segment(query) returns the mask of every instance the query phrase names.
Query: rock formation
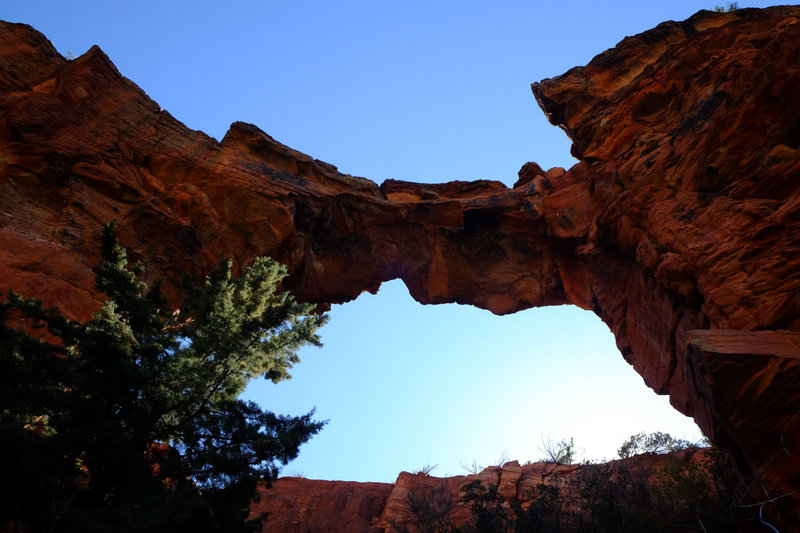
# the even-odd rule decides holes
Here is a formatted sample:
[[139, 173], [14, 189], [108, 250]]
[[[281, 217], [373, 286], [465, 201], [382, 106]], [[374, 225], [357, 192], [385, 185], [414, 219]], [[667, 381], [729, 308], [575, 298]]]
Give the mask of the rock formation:
[[[491, 466], [473, 474], [439, 478], [420, 473], [401, 472], [394, 484], [323, 481], [292, 477], [281, 478], [274, 482], [271, 488], [261, 493], [260, 500], [251, 507], [251, 516], [266, 514], [263, 531], [336, 533], [340, 532], [397, 533], [404, 531], [440, 531], [448, 525], [458, 528], [475, 524], [476, 516], [470, 508], [469, 493], [483, 498], [487, 508], [498, 509], [498, 516], [514, 517], [513, 503], [522, 514], [543, 494], [542, 484], [557, 489], [561, 494], [585, 498], [581, 503], [589, 504], [588, 498], [593, 499], [595, 512], [614, 500], [659, 483], [662, 470], [669, 464], [707, 464], [709, 457], [705, 449], [690, 449], [663, 455], [644, 454], [599, 465], [563, 465], [552, 463], [533, 463], [521, 465], [515, 460], [499, 466]], [[587, 514], [576, 502], [566, 499], [563, 519], [567, 520], [567, 509], [572, 509], [573, 516]], [[630, 492], [620, 493], [620, 487], [606, 486], [603, 494], [594, 486], [598, 481], [618, 483], [630, 488]], [[633, 511], [636, 501], [619, 502], [617, 510]], [[556, 513], [556, 506], [544, 507], [539, 499], [540, 513]], [[634, 509], [644, 515], [645, 510]]]
[[251, 509], [251, 516], [267, 513], [263, 531], [275, 531], [304, 533], [308, 531], [323, 532], [379, 532], [396, 533], [406, 527], [413, 529], [409, 504], [409, 494], [422, 498], [429, 498], [434, 507], [441, 507], [442, 514], [457, 528], [475, 521], [467, 505], [459, 500], [468, 484], [477, 481], [487, 488], [493, 484], [507, 501], [517, 499], [527, 503], [536, 487], [553, 475], [568, 476], [579, 467], [572, 465], [561, 465], [538, 463], [522, 466], [514, 461], [501, 466], [491, 466], [476, 474], [440, 478], [418, 473], [401, 472], [394, 484], [312, 480], [292, 477], [281, 478], [274, 482], [270, 489], [262, 492], [260, 499]]
[[251, 506], [251, 517], [268, 514], [262, 530], [289, 533], [304, 533], [311, 531], [320, 533], [353, 532], [363, 532], [368, 531], [377, 524], [394, 489], [394, 485], [387, 483], [366, 483], [339, 481], [323, 481], [292, 477], [285, 477], [275, 481], [269, 489], [262, 492], [260, 500]]
[[[122, 75], [97, 46], [71, 62], [60, 56], [44, 36], [26, 25], [0, 24], [0, 278], [5, 286], [62, 308], [72, 317], [87, 318], [103, 297], [94, 290], [90, 267], [97, 259], [98, 234], [105, 221], [119, 220], [121, 241], [150, 264], [149, 277], [165, 277], [168, 294], [177, 299], [177, 272], [205, 273], [223, 256], [241, 263], [268, 253], [288, 266], [290, 288], [302, 299], [323, 304], [346, 301], [393, 278], [402, 278], [416, 300], [425, 303], [460, 302], [503, 314], [534, 306], [572, 304], [594, 311], [614, 332], [620, 352], [658, 394], [669, 394], [673, 406], [696, 420], [704, 433], [735, 455], [743, 472], [760, 475], [770, 499], [800, 488], [800, 279], [796, 260], [800, 241], [800, 7], [779, 7], [720, 13], [701, 12], [684, 22], [669, 22], [620, 43], [583, 66], [533, 85], [533, 93], [552, 123], [567, 131], [580, 162], [567, 171], [525, 164], [513, 189], [489, 180], [429, 185], [387, 180], [380, 186], [283, 146], [252, 125], [236, 122], [221, 142], [183, 126]], [[770, 509], [800, 507], [797, 498], [783, 498]]]

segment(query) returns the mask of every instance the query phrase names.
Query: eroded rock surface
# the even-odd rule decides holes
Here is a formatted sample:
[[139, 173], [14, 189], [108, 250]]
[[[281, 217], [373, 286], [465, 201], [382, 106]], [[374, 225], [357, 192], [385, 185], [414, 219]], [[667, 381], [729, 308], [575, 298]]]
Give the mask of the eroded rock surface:
[[[467, 495], [478, 496], [488, 508], [497, 504], [497, 514], [513, 517], [512, 501], [518, 512], [525, 512], [533, 502], [540, 498], [543, 485], [555, 488], [563, 495], [572, 494], [579, 486], [591, 491], [590, 485], [599, 481], [618, 481], [624, 476], [632, 482], [648, 483], [649, 479], [657, 479], [664, 467], [676, 460], [695, 463], [706, 460], [708, 451], [701, 449], [690, 449], [665, 455], [645, 454], [600, 465], [566, 465], [539, 462], [521, 465], [515, 460], [499, 466], [491, 466], [472, 474], [447, 477], [436, 477], [420, 473], [401, 472], [394, 484], [311, 480], [292, 477], [280, 478], [267, 490], [261, 491], [260, 501], [251, 507], [251, 516], [267, 513], [262, 531], [349, 533], [392, 533], [447, 530], [447, 527], [475, 526], [476, 516], [470, 508], [473, 502]], [[591, 495], [598, 499], [604, 497], [600, 493]]]
[[[587, 65], [532, 87], [551, 122], [562, 127], [573, 140], [573, 153], [590, 166], [592, 197], [604, 205], [589, 232], [596, 232], [580, 253], [586, 266], [593, 310], [613, 329], [622, 354], [656, 391], [669, 393], [673, 406], [694, 417], [707, 436], [736, 453], [751, 472], [764, 472], [774, 494], [785, 494], [800, 487], [797, 440], [800, 435], [797, 334], [800, 325], [800, 300], [797, 255], [800, 239], [800, 92], [798, 9], [785, 7], [717, 15], [701, 13], [682, 23], [667, 22], [644, 34], [628, 38]], [[695, 344], [702, 334], [696, 330], [762, 331], [761, 338], [749, 337], [735, 354], [716, 346], [718, 335], [702, 346]], [[795, 351], [773, 351], [774, 344], [762, 344], [777, 329]]]
[[276, 480], [268, 490], [262, 490], [260, 500], [251, 506], [251, 516], [267, 515], [263, 532], [304, 533], [311, 531], [320, 533], [355, 532], [369, 532], [377, 523], [394, 488], [391, 483], [364, 483], [341, 481], [324, 481], [293, 477], [287, 477]]
[[120, 73], [96, 46], [72, 62], [62, 58], [43, 35], [24, 25], [0, 24], [0, 281], [19, 292], [59, 306], [75, 318], [87, 318], [100, 302], [90, 269], [97, 259], [98, 235], [105, 221], [119, 220], [121, 241], [149, 263], [148, 277], [165, 277], [167, 293], [177, 298], [177, 272], [205, 273], [223, 257], [233, 257], [240, 265], [257, 255], [270, 254], [290, 268], [289, 287], [302, 299], [324, 304], [347, 301], [389, 279], [402, 278], [418, 302], [460, 302], [505, 314], [533, 306], [572, 304], [594, 311], [614, 332], [620, 351], [656, 392], [670, 395], [672, 404], [736, 456], [744, 472], [760, 473], [771, 498], [800, 488], [800, 394], [797, 353], [766, 353], [758, 338], [734, 355], [716, 347], [717, 337], [697, 345], [699, 331], [778, 332], [793, 339], [800, 328], [800, 186], [800, 7], [778, 7], [721, 14], [702, 12], [682, 23], [669, 22], [622, 42], [587, 65], [533, 85], [534, 94], [551, 121], [566, 131], [581, 162], [567, 170], [524, 165], [514, 188], [486, 181], [430, 185], [391, 181], [380, 184], [339, 173], [335, 167], [285, 147], [251, 124], [235, 123], [221, 142], [183, 126]]

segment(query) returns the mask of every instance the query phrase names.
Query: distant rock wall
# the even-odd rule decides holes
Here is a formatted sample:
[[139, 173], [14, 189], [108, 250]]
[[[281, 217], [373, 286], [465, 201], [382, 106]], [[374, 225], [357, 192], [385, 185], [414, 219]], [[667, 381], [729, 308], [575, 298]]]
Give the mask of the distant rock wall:
[[[537, 498], [542, 484], [559, 487], [567, 496], [570, 484], [580, 485], [583, 469], [601, 468], [601, 473], [586, 477], [593, 480], [603, 476], [619, 476], [623, 471], [633, 479], [645, 482], [662, 467], [676, 459], [690, 463], [707, 460], [707, 452], [702, 449], [692, 449], [664, 455], [645, 454], [600, 465], [585, 466], [548, 463], [533, 463], [521, 465], [515, 460], [500, 466], [490, 466], [477, 473], [441, 478], [419, 473], [401, 472], [394, 484], [312, 480], [292, 477], [280, 478], [268, 489], [261, 490], [259, 501], [251, 507], [251, 517], [267, 513], [262, 532], [303, 533], [310, 531], [317, 533], [399, 533], [404, 531], [417, 532], [420, 519], [442, 516], [444, 522], [455, 527], [474, 525], [476, 518], [465, 499], [468, 490], [476, 484], [482, 487], [484, 495], [496, 488], [495, 498], [485, 500], [499, 503], [504, 512], [513, 515], [510, 505], [512, 501], [525, 510]], [[421, 502], [414, 511], [411, 501]], [[592, 495], [599, 500], [602, 494]]]
[[263, 532], [304, 533], [311, 531], [316, 533], [369, 532], [377, 524], [394, 489], [394, 485], [387, 483], [364, 483], [341, 481], [324, 481], [293, 477], [287, 477], [276, 480], [269, 489], [261, 491], [259, 500], [251, 506], [251, 518], [266, 513]]
[[[105, 221], [119, 220], [121, 241], [149, 263], [148, 277], [166, 279], [165, 288], [178, 305], [177, 274], [185, 270], [199, 277], [225, 256], [242, 265], [255, 256], [269, 254], [289, 266], [289, 287], [302, 299], [326, 304], [351, 300], [364, 290], [376, 292], [383, 281], [401, 277], [418, 302], [471, 304], [502, 314], [534, 306], [573, 304], [593, 311], [612, 329], [622, 355], [657, 393], [669, 394], [673, 407], [694, 418], [706, 435], [736, 455], [743, 472], [760, 473], [771, 498], [800, 488], [800, 341], [800, 279], [797, 260], [800, 242], [800, 7], [778, 7], [721, 13], [701, 12], [684, 22], [669, 22], [625, 40], [584, 66], [533, 85], [533, 93], [552, 123], [565, 129], [581, 162], [568, 170], [524, 165], [513, 189], [489, 180], [431, 185], [391, 181], [380, 184], [339, 173], [334, 167], [283, 146], [252, 125], [235, 123], [221, 142], [183, 126], [122, 75], [97, 46], [71, 62], [61, 57], [43, 35], [24, 25], [0, 24], [0, 280], [18, 292], [60, 307], [73, 317], [87, 318], [103, 298], [93, 287], [91, 268], [98, 258], [98, 235]], [[714, 331], [738, 334], [735, 352]], [[780, 350], [771, 351], [772, 340], [778, 334], [783, 340]], [[800, 507], [788, 497], [774, 506]]]
[[474, 519], [467, 505], [460, 501], [465, 486], [476, 480], [487, 488], [491, 485], [498, 487], [498, 493], [508, 501], [517, 498], [524, 502], [528, 501], [533, 489], [553, 474], [567, 476], [579, 467], [572, 465], [562, 465], [535, 463], [523, 466], [514, 461], [501, 466], [489, 467], [476, 474], [443, 478], [405, 472], [400, 473], [395, 483], [368, 483], [314, 480], [292, 477], [280, 478], [268, 489], [260, 490], [260, 500], [251, 507], [251, 516], [268, 514], [262, 530], [296, 533], [378, 532], [396, 533], [406, 527], [414, 531], [411, 513], [408, 506], [409, 494], [430, 498], [442, 503], [449, 521], [458, 527], [472, 523]]

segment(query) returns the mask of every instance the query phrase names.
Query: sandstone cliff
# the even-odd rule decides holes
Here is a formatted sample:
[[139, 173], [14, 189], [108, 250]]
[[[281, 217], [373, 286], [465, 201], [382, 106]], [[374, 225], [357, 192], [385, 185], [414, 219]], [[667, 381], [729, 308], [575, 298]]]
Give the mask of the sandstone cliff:
[[[509, 527], [516, 516], [523, 515], [535, 504], [539, 513], [528, 515], [542, 521], [536, 525], [546, 527], [547, 515], [561, 514], [561, 523], [580, 527], [573, 521], [583, 519], [584, 530], [591, 530], [588, 524], [605, 525], [601, 516], [610, 503], [619, 513], [618, 520], [624, 516], [630, 521], [635, 513], [658, 515], [654, 511], [641, 508], [634, 495], [662, 482], [666, 465], [708, 465], [709, 451], [702, 449], [690, 449], [663, 455], [645, 454], [600, 465], [562, 465], [551, 463], [533, 463], [521, 465], [515, 460], [499, 466], [491, 466], [472, 474], [441, 478], [419, 473], [401, 472], [394, 484], [312, 480], [292, 477], [280, 478], [268, 490], [262, 491], [259, 501], [251, 507], [251, 516], [266, 515], [262, 531], [337, 533], [397, 533], [405, 531], [443, 531], [450, 527], [474, 526], [477, 518], [470, 495], [480, 497], [488, 516], [494, 517], [493, 528], [500, 525], [500, 517], [510, 518]], [[556, 489], [560, 498], [548, 499], [542, 485]], [[682, 486], [678, 498], [690, 497]]]
[[378, 522], [394, 489], [394, 485], [387, 483], [366, 483], [339, 481], [325, 481], [291, 477], [277, 479], [268, 490], [262, 491], [260, 498], [251, 508], [251, 516], [267, 515], [263, 531], [278, 531], [288, 533], [303, 533], [314, 531], [319, 533], [354, 532], [369, 532]]
[[[335, 167], [285, 147], [254, 126], [236, 122], [220, 143], [182, 125], [121, 74], [96, 46], [72, 62], [62, 58], [43, 35], [24, 25], [0, 24], [0, 281], [24, 295], [38, 297], [78, 318], [86, 318], [99, 304], [90, 269], [97, 256], [98, 234], [103, 222], [118, 219], [122, 242], [150, 261], [149, 277], [166, 277], [168, 293], [176, 297], [176, 274], [184, 269], [199, 276], [227, 255], [242, 265], [255, 255], [269, 254], [289, 266], [289, 287], [303, 299], [323, 304], [347, 301], [389, 279], [402, 278], [415, 298], [424, 303], [460, 302], [506, 314], [532, 306], [572, 304], [594, 311], [613, 331], [622, 354], [657, 393], [670, 395], [672, 405], [695, 419], [704, 432], [735, 455], [743, 472], [762, 475], [768, 499], [800, 488], [800, 340], [800, 290], [796, 258], [800, 245], [800, 23], [800, 7], [778, 7], [721, 14], [701, 12], [684, 22], [669, 22], [620, 43], [583, 66], [533, 85], [533, 93], [552, 123], [567, 131], [580, 162], [567, 171], [526, 164], [512, 190], [497, 182], [452, 182], [436, 186], [392, 181], [381, 184], [339, 173]], [[792, 507], [787, 497], [771, 507]]]
[[409, 494], [422, 498], [430, 498], [429, 502], [436, 508], [433, 513], [439, 513], [457, 528], [471, 523], [475, 520], [467, 505], [459, 500], [468, 484], [477, 481], [485, 487], [498, 486], [498, 492], [507, 502], [515, 498], [528, 503], [533, 490], [552, 476], [567, 478], [579, 468], [574, 465], [562, 465], [535, 463], [523, 466], [514, 461], [501, 466], [488, 467], [480, 473], [442, 478], [417, 473], [401, 472], [394, 484], [312, 480], [292, 477], [280, 478], [268, 490], [262, 491], [259, 502], [252, 506], [251, 515], [268, 514], [262, 531], [303, 532], [309, 531], [334, 533], [343, 532], [382, 532], [393, 533], [408, 528], [414, 531], [413, 514], [409, 508]]

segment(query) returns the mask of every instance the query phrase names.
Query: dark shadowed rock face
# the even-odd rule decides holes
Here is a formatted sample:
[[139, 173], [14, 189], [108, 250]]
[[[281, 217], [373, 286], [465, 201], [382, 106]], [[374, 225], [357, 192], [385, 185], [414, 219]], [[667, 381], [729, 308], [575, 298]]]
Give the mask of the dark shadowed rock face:
[[486, 181], [430, 185], [391, 181], [381, 184], [342, 174], [334, 167], [283, 146], [252, 125], [236, 122], [221, 142], [183, 126], [120, 74], [98, 47], [71, 62], [61, 57], [43, 35], [24, 25], [0, 24], [0, 281], [19, 292], [61, 307], [74, 317], [86, 318], [100, 302], [90, 269], [97, 257], [98, 236], [103, 222], [119, 220], [121, 241], [150, 262], [149, 277], [165, 277], [168, 294], [176, 297], [177, 273], [186, 269], [198, 277], [227, 255], [241, 265], [256, 255], [271, 254], [290, 268], [289, 286], [300, 298], [324, 304], [347, 301], [389, 279], [402, 278], [416, 299], [426, 303], [460, 302], [507, 314], [528, 307], [570, 303], [596, 312], [614, 332], [620, 351], [656, 392], [670, 395], [673, 406], [694, 418], [712, 439], [733, 452], [745, 472], [761, 472], [772, 497], [800, 487], [800, 342], [800, 278], [797, 260], [800, 244], [800, 7], [783, 7], [721, 14], [703, 12], [682, 23], [669, 22], [622, 42], [587, 65], [533, 85], [534, 94], [551, 121], [566, 131], [581, 162], [566, 171], [526, 163], [514, 188]]

